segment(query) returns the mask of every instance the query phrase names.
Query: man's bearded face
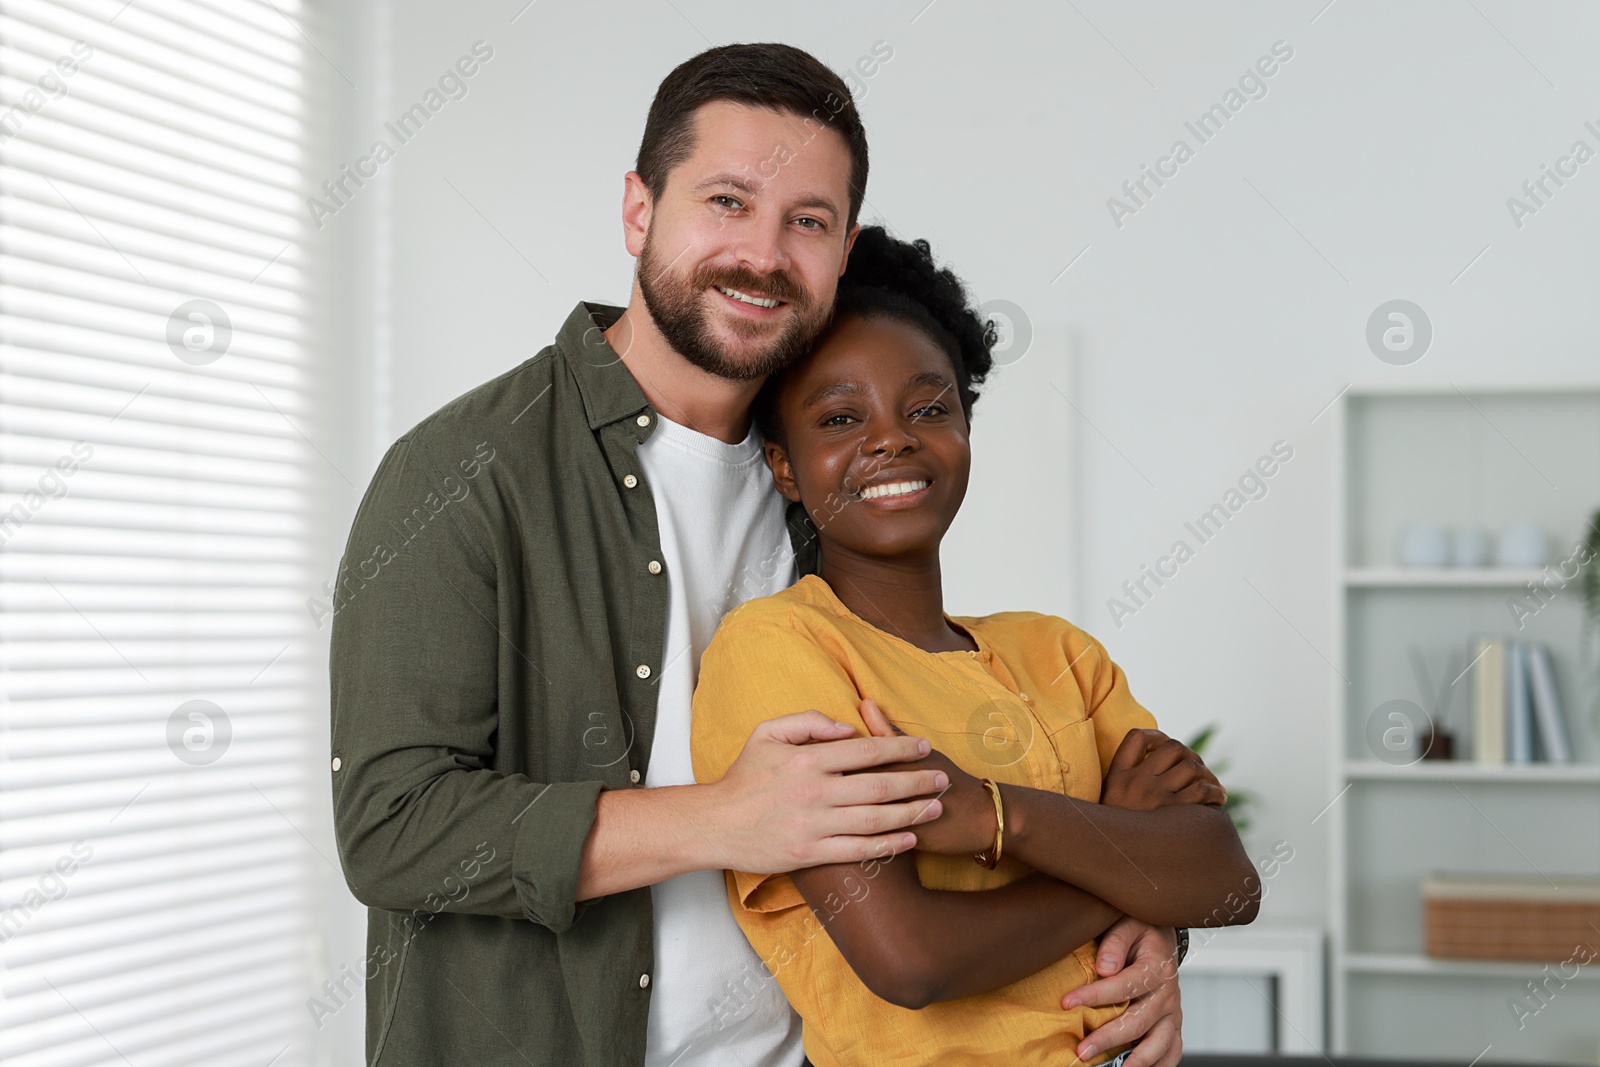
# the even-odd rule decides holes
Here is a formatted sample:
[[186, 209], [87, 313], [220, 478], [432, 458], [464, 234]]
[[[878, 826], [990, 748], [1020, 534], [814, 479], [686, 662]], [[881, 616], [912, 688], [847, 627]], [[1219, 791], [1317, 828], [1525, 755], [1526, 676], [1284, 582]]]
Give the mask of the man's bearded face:
[[[821, 305], [788, 273], [780, 269], [760, 277], [744, 267], [702, 263], [687, 274], [677, 270], [671, 261], [663, 262], [652, 231], [646, 235], [638, 266], [640, 291], [659, 331], [679, 354], [701, 369], [723, 378], [741, 381], [763, 378], [785, 367], [805, 352], [827, 324], [832, 308]], [[725, 288], [759, 299], [780, 301], [775, 308], [756, 307], [721, 292]]]

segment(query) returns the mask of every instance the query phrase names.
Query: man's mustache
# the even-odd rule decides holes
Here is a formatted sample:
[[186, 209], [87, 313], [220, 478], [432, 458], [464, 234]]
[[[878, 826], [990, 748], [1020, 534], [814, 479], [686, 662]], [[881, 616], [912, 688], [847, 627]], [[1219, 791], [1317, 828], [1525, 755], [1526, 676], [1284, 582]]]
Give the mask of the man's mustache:
[[807, 302], [805, 291], [781, 270], [765, 276], [759, 276], [750, 271], [734, 270], [709, 272], [701, 279], [701, 288], [713, 285], [776, 299], [802, 307]]

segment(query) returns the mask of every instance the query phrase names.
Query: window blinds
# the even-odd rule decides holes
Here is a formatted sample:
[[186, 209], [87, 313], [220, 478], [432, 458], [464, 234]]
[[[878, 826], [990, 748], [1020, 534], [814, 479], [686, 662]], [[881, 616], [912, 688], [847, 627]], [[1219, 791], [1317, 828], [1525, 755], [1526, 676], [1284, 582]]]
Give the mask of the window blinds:
[[314, 648], [305, 598], [315, 592], [312, 532], [327, 464], [317, 451], [311, 352], [317, 277], [305, 200], [326, 62], [310, 44], [315, 14], [290, 0], [0, 0], [0, 1061], [11, 1067], [111, 1064], [279, 1067], [310, 1061], [307, 999], [320, 979], [311, 958], [312, 866], [332, 860], [304, 832], [319, 821], [307, 773]]

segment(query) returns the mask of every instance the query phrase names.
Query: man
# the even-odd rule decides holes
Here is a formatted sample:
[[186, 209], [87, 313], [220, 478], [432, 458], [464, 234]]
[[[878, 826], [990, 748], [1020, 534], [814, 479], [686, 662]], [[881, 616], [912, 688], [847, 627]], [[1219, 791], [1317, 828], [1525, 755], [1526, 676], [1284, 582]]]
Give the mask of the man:
[[[815, 547], [786, 515], [763, 464], [747, 410], [764, 377], [800, 354], [827, 323], [868, 177], [866, 138], [844, 82], [808, 54], [781, 44], [713, 48], [681, 65], [660, 85], [623, 201], [626, 247], [640, 260], [627, 309], [580, 303], [549, 348], [423, 419], [385, 454], [355, 518], [337, 584], [331, 658], [333, 791], [339, 851], [352, 892], [368, 907], [367, 1055], [370, 1064], [795, 1065], [802, 1063], [798, 1020], [767, 978], [728, 910], [721, 869], [778, 872], [897, 853], [914, 846], [914, 824], [938, 818], [942, 773], [871, 770], [926, 754], [920, 738], [863, 738], [814, 711], [775, 707], [720, 783], [694, 785], [689, 756], [689, 704], [700, 654], [725, 611], [816, 570]], [[1148, 1030], [1143, 1066], [1176, 1060], [1179, 1012], [1170, 969], [1171, 933], [1126, 920], [1107, 939], [1116, 977], [1080, 991], [1108, 1003], [1150, 989], [1125, 1019], [1122, 1041]]]

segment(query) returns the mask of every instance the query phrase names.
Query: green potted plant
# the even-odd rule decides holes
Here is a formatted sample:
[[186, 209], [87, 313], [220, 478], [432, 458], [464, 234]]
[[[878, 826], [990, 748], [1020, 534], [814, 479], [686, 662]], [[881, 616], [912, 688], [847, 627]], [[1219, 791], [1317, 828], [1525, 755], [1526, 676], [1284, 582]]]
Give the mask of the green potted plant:
[[1591, 721], [1600, 729], [1600, 509], [1589, 519], [1584, 544], [1589, 559], [1580, 568], [1579, 578], [1584, 612], [1584, 638], [1582, 645], [1586, 662], [1593, 683], [1590, 687], [1593, 696], [1590, 708]]

